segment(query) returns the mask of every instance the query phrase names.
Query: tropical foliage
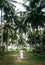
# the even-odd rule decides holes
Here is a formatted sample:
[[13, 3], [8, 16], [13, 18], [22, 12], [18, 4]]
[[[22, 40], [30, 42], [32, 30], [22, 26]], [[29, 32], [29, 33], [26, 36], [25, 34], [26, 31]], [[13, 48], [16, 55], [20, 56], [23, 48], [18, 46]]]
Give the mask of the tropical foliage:
[[[14, 43], [15, 40], [17, 40], [18, 41], [18, 43], [23, 44], [24, 46], [25, 42], [24, 41], [26, 40], [23, 38], [23, 33], [27, 34], [27, 40], [26, 41], [27, 41], [27, 43], [29, 43], [31, 47], [31, 43], [33, 45], [33, 44], [37, 44], [38, 42], [39, 44], [42, 43], [42, 44], [45, 44], [45, 30], [44, 31], [40, 31], [38, 30], [39, 26], [41, 28], [42, 27], [42, 28], [44, 29], [45, 27], [44, 26], [45, 26], [45, 15], [44, 15], [44, 12], [42, 12], [42, 10], [44, 8], [44, 6], [42, 6], [40, 0], [27, 0], [23, 4], [22, 3], [19, 3], [17, 1], [14, 1], [14, 0], [5, 0], [3, 1], [3, 0], [0, 0], [0, 11], [1, 11], [1, 26], [2, 28], [1, 28], [1, 31], [2, 31], [2, 40], [1, 41], [3, 41], [4, 44], [6, 42], [7, 47], [9, 43], [9, 40], [11, 38], [11, 43]], [[16, 6], [13, 4], [13, 2], [18, 3], [18, 4], [22, 4], [23, 6], [26, 10], [25, 12], [18, 12], [20, 15], [18, 16], [17, 11], [15, 10]], [[28, 5], [26, 5], [26, 2], [29, 2]], [[4, 16], [2, 16], [2, 13], [4, 12]], [[2, 18], [4, 19], [2, 20]], [[3, 24], [3, 22], [5, 23]], [[33, 30], [31, 31], [31, 29]], [[35, 29], [37, 29], [35, 30]], [[3, 18], [4, 17], [4, 18]], [[3, 27], [2, 26], [3, 26]], [[44, 27], [44, 28], [43, 28]], [[42, 33], [41, 33], [42, 32]], [[19, 37], [18, 36], [19, 36]]]
[[44, 14], [43, 16], [44, 12], [42, 12], [42, 10], [44, 7], [45, 6], [41, 6], [40, 0], [35, 0], [37, 1], [33, 0], [28, 0], [29, 2], [28, 6], [24, 4], [25, 7], [27, 11], [25, 20], [25, 24], [30, 23], [31, 23], [32, 28], [35, 29], [35, 28], [38, 29], [38, 26], [43, 27], [45, 22], [45, 18]]

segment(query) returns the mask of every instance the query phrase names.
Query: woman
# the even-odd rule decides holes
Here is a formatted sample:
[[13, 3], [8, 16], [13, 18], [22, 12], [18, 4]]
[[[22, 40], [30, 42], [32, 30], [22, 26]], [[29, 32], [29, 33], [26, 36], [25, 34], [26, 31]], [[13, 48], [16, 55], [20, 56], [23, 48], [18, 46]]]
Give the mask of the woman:
[[24, 57], [24, 52], [22, 48], [20, 51], [20, 59], [23, 59]]

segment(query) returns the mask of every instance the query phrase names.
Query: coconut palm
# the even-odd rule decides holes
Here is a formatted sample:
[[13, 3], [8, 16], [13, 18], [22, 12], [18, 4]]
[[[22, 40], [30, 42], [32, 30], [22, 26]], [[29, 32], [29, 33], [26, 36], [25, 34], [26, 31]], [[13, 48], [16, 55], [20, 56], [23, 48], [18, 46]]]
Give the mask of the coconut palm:
[[[26, 8], [27, 14], [26, 12], [26, 16], [24, 20], [25, 25], [27, 25], [27, 23], [31, 24], [32, 28], [38, 30], [39, 25], [41, 27], [45, 26], [44, 25], [45, 21], [44, 11], [43, 13], [42, 10], [44, 7], [45, 6], [41, 6], [40, 0], [35, 0], [37, 1], [33, 0], [26, 0], [30, 2], [29, 3], [28, 5], [24, 4], [22, 5]], [[35, 45], [36, 43], [36, 37], [35, 39]], [[35, 33], [36, 35], [36, 32]]]
[[18, 20], [17, 25], [15, 29], [18, 31], [18, 35], [19, 37], [18, 42], [23, 45], [24, 45], [24, 41], [25, 41], [23, 37], [23, 33], [26, 33], [26, 27], [24, 23], [24, 17], [25, 19], [24, 14], [26, 12], [19, 12], [20, 14], [20, 16], [18, 16]]
[[29, 1], [29, 5], [28, 6], [24, 4], [25, 7], [27, 11], [26, 15], [27, 15], [25, 19], [25, 24], [30, 23], [31, 23], [32, 28], [35, 29], [36, 28], [37, 30], [39, 25], [41, 27], [44, 26], [45, 21], [45, 17], [44, 14], [43, 16], [44, 12], [42, 12], [42, 10], [44, 7], [45, 6], [41, 6], [40, 0], [35, 0], [37, 1], [33, 0], [27, 0]]
[[20, 16], [18, 16], [17, 28], [17, 30], [18, 28], [20, 33], [25, 32], [26, 32], [26, 27], [24, 23], [24, 17], [25, 19], [24, 14], [26, 12], [19, 12], [20, 14]]
[[[12, 0], [3, 0], [5, 1], [1, 0], [0, 3], [1, 16], [1, 28], [3, 26], [2, 23], [3, 22], [4, 22], [5, 19], [8, 24], [10, 21], [13, 22], [12, 18], [13, 19], [14, 18], [15, 10], [15, 5], [12, 4], [12, 2], [18, 3], [16, 1]], [[5, 15], [4, 16], [4, 20], [2, 21], [2, 16], [3, 18], [2, 14], [3, 12], [1, 11], [4, 11]], [[2, 32], [2, 39], [3, 41], [3, 30]], [[1, 40], [1, 46], [3, 43]]]

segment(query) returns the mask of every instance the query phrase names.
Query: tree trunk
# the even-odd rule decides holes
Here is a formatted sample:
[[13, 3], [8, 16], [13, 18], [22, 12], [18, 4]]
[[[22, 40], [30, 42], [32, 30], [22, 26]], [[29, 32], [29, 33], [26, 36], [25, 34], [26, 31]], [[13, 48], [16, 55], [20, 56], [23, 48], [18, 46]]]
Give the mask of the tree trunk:
[[34, 42], [36, 47], [36, 37], [34, 37]]
[[36, 32], [38, 32], [38, 28], [36, 28], [35, 33], [34, 39], [35, 47], [37, 42], [36, 39]]
[[32, 50], [32, 42], [30, 42], [30, 50]]
[[8, 47], [9, 41], [9, 31], [7, 27], [7, 35], [6, 46], [6, 53], [8, 51]]
[[3, 28], [2, 25], [3, 27], [2, 22], [2, 7], [1, 9], [1, 47], [3, 44]]

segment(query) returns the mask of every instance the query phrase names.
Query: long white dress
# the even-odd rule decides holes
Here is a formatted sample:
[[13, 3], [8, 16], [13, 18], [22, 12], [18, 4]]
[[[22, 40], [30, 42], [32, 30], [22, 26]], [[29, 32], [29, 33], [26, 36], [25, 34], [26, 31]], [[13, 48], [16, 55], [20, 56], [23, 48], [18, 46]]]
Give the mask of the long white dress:
[[24, 53], [22, 49], [20, 52], [20, 59], [23, 59], [24, 57]]

